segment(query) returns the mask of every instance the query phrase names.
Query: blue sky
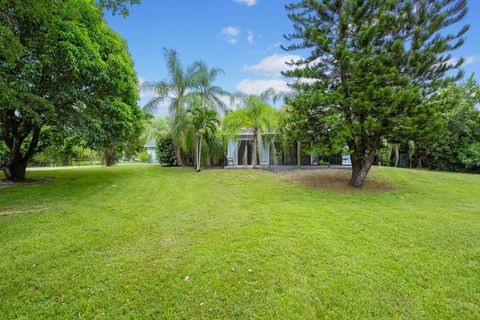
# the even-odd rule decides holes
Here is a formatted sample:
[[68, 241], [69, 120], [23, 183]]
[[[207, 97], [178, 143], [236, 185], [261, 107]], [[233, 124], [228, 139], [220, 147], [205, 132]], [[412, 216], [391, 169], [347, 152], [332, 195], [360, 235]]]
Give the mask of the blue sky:
[[[142, 4], [130, 7], [130, 16], [126, 17], [106, 15], [107, 23], [126, 40], [135, 63], [135, 68], [140, 78], [148, 80], [161, 80], [167, 77], [162, 51], [163, 47], [177, 49], [182, 63], [186, 66], [196, 60], [202, 60], [212, 67], [221, 67], [226, 74], [218, 79], [218, 84], [227, 90], [233, 92], [239, 90], [248, 93], [258, 93], [271, 86], [280, 90], [286, 87], [286, 83], [279, 73], [284, 66], [284, 61], [290, 58], [278, 45], [284, 42], [283, 34], [292, 31], [292, 25], [283, 6], [292, 0], [142, 0]], [[471, 29], [466, 36], [466, 44], [453, 54], [466, 57], [467, 63], [464, 67], [467, 75], [475, 71], [478, 81], [480, 77], [480, 0], [469, 0], [469, 12], [464, 22], [471, 25]], [[143, 97], [141, 105], [147, 98]]]

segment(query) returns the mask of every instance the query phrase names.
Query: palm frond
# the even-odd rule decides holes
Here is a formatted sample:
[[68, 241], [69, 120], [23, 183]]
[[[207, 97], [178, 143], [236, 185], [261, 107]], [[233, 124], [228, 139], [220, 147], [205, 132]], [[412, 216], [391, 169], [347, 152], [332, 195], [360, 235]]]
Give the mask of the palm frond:
[[151, 114], [155, 113], [158, 109], [158, 105], [165, 100], [164, 99], [163, 97], [154, 97], [149, 101], [142, 107], [143, 111]]

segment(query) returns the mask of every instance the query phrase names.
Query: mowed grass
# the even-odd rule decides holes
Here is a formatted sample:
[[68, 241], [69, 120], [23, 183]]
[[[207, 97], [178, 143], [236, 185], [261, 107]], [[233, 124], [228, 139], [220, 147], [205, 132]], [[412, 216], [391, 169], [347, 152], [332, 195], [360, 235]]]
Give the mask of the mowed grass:
[[[187, 169], [143, 165], [30, 173], [32, 178], [54, 177], [43, 184], [0, 188], [0, 319], [297, 319], [340, 318], [480, 319], [480, 176], [387, 168], [373, 168], [370, 181], [396, 187], [360, 191], [325, 189], [304, 185], [292, 174], [277, 174], [256, 170], [209, 170], [197, 173]], [[309, 174], [321, 179], [327, 171], [313, 171]], [[343, 177], [349, 172], [329, 173]]]

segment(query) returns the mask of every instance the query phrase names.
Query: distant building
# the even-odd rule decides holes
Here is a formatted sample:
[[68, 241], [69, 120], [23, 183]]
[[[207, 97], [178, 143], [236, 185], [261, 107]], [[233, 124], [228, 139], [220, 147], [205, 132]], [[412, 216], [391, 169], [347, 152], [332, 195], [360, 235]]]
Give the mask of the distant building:
[[150, 157], [148, 162], [153, 163], [158, 163], [157, 152], [157, 147], [156, 140], [154, 139], [150, 140], [144, 145], [144, 148], [148, 153]]
[[[258, 166], [263, 167], [274, 166], [274, 156], [276, 156], [277, 165], [282, 166], [293, 166], [291, 165], [302, 166], [328, 165], [335, 166], [351, 166], [351, 162], [350, 155], [337, 154], [328, 156], [323, 156], [313, 155], [306, 153], [300, 141], [285, 151], [279, 143], [275, 143], [275, 147], [276, 155], [274, 155], [273, 147], [271, 142], [263, 136], [262, 149], [257, 151], [257, 155], [260, 160]], [[247, 167], [252, 166], [254, 135], [253, 130], [249, 129], [245, 129], [235, 138], [228, 141], [226, 160], [226, 168]]]

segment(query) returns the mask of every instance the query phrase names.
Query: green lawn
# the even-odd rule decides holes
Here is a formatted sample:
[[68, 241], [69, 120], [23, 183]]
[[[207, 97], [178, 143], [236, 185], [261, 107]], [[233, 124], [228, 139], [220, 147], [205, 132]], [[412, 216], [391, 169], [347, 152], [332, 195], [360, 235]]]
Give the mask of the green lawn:
[[[480, 176], [374, 167], [370, 177], [380, 185], [395, 184], [397, 188], [382, 192], [380, 187], [362, 191], [308, 188], [290, 174], [277, 174], [261, 171], [208, 170], [198, 174], [189, 169], [163, 168], [153, 165], [32, 172], [31, 177], [55, 177], [44, 184], [0, 188], [0, 319], [256, 319], [377, 318], [432, 319], [480, 319]], [[323, 176], [327, 171], [315, 171], [306, 174]]]

